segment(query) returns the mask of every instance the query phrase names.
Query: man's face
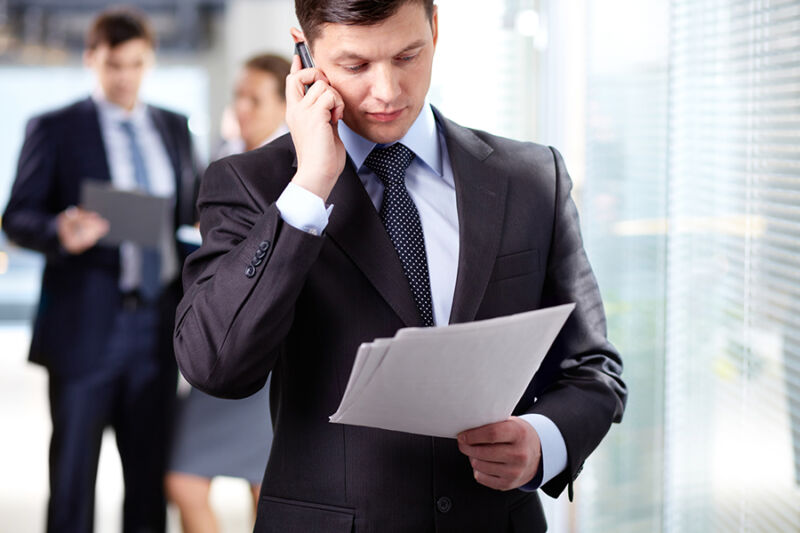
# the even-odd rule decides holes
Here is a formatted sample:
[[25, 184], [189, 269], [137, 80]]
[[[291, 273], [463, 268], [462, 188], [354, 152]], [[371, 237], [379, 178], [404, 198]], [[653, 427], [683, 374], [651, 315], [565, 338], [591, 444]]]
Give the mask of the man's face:
[[102, 44], [92, 50], [88, 50], [85, 55], [85, 61], [87, 65], [94, 73], [105, 96], [109, 101], [126, 109], [132, 109], [137, 102], [139, 90], [145, 74], [153, 62], [153, 48], [145, 39], [131, 39], [112, 48], [107, 44]]
[[433, 57], [437, 40], [438, 24], [436, 10], [430, 23], [423, 5], [415, 2], [407, 2], [390, 18], [372, 26], [334, 24], [325, 24], [312, 45], [312, 52], [317, 67], [323, 71], [332, 85], [342, 96], [344, 103], [344, 121], [351, 129], [371, 141], [384, 144], [393, 142], [403, 137], [416, 119], [422, 107], [430, 85]]
[[279, 82], [273, 74], [260, 70], [245, 67], [240, 74], [235, 86], [234, 101], [234, 109], [241, 134], [248, 148], [256, 147], [273, 133], [284, 120], [285, 110], [285, 103], [279, 95], [279, 86], [282, 91], [283, 79]]

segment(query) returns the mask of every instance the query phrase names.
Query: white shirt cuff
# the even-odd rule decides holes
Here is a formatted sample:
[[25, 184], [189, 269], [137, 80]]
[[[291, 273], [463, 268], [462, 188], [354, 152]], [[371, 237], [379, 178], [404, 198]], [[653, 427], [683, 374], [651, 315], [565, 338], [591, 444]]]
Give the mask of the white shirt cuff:
[[325, 206], [322, 198], [294, 183], [290, 182], [277, 200], [276, 205], [284, 221], [293, 227], [314, 235], [321, 235], [326, 227], [333, 205]]
[[[567, 452], [564, 440], [556, 425], [548, 418], [539, 414], [527, 414], [519, 417], [531, 425], [536, 431], [539, 437], [541, 443], [542, 463], [542, 479], [539, 486], [544, 485], [563, 471], [567, 465]], [[521, 488], [532, 490], [538, 489], [538, 487], [529, 487], [527, 485]]]

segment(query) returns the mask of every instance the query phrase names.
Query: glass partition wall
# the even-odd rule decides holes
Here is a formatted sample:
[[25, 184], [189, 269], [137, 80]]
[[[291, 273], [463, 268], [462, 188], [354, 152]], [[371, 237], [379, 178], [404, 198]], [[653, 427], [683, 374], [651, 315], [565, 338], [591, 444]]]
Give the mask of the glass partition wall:
[[586, 27], [561, 27], [562, 31], [583, 32], [588, 36], [586, 60], [586, 180], [580, 195], [586, 244], [604, 295], [611, 337], [623, 353], [631, 394], [624, 424], [613, 429], [579, 480], [574, 531], [686, 532], [737, 531], [788, 532], [800, 529], [800, 218], [800, 3], [787, 1], [712, 0], [586, 1]]

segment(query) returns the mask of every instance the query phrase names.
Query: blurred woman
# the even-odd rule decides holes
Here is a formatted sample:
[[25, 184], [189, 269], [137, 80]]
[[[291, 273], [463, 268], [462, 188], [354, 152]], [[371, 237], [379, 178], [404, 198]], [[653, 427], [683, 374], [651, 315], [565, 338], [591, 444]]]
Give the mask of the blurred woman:
[[226, 136], [226, 141], [217, 155], [218, 158], [255, 149], [288, 132], [285, 122], [285, 78], [289, 72], [290, 64], [282, 57], [269, 54], [262, 54], [250, 58], [244, 65], [237, 79], [232, 107], [235, 118], [235, 132], [233, 136]]
[[[240, 400], [229, 400], [214, 398], [193, 388], [180, 404], [169, 471], [165, 481], [168, 499], [179, 508], [184, 533], [216, 533], [218, 529], [217, 520], [211, 507], [209, 498], [212, 479], [218, 475], [245, 479], [249, 482], [255, 508], [272, 441], [272, 433], [268, 402], [269, 381], [256, 395]], [[233, 106], [238, 133], [226, 141], [218, 154], [218, 158], [258, 148], [288, 131], [284, 122], [285, 110], [284, 82], [290, 70], [290, 63], [282, 57], [266, 54], [251, 57], [244, 65], [236, 81]]]

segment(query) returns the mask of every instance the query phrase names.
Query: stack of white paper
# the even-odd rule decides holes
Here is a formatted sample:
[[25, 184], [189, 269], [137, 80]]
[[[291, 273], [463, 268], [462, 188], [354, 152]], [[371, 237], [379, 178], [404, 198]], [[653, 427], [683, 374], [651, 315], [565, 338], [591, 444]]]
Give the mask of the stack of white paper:
[[330, 417], [331, 422], [373, 427], [439, 437], [454, 437], [462, 431], [507, 419], [520, 399], [575, 304], [565, 305], [481, 321], [434, 328], [407, 328], [399, 330], [393, 339], [380, 339], [360, 345], [343, 398], [337, 412]]

